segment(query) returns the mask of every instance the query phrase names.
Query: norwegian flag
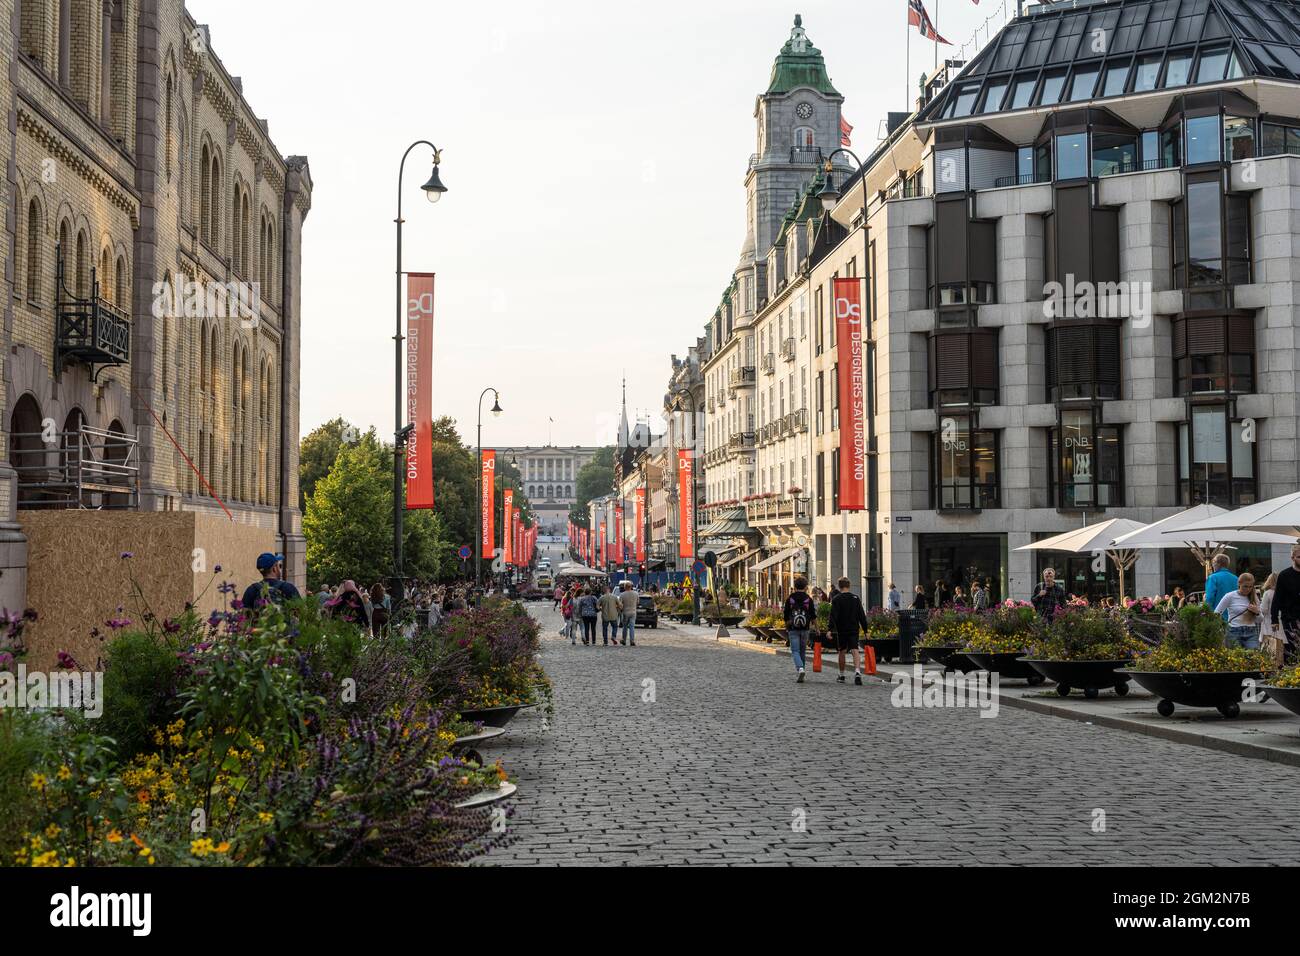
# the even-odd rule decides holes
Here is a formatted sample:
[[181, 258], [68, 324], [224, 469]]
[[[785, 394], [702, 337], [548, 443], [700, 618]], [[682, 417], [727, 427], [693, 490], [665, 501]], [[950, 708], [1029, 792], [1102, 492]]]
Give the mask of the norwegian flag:
[[947, 45], [952, 45], [948, 41], [938, 34], [921, 0], [909, 0], [908, 21], [910, 25], [916, 26], [923, 37]]
[[841, 115], [840, 122], [840, 137], [841, 145], [845, 147], [851, 146], [851, 135], [853, 128]]

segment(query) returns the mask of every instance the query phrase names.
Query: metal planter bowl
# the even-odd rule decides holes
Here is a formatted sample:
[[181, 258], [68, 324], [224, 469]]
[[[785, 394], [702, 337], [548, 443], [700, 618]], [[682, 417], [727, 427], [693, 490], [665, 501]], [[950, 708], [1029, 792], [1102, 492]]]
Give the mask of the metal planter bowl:
[[1231, 718], [1239, 714], [1243, 680], [1248, 678], [1259, 679], [1262, 675], [1260, 671], [1238, 672], [1155, 672], [1128, 670], [1127, 674], [1141, 686], [1160, 698], [1157, 709], [1160, 714], [1167, 717], [1173, 715], [1175, 703], [1195, 707], [1209, 707], [1218, 709], [1223, 716]]
[[521, 704], [460, 711], [460, 718], [469, 722], [482, 722], [485, 727], [504, 728], [520, 710], [535, 706], [535, 704]]
[[898, 637], [884, 638], [868, 638], [862, 639], [862, 645], [872, 647], [878, 662], [882, 662], [898, 658], [900, 654], [900, 643]]
[[1294, 714], [1300, 715], [1300, 688], [1289, 687], [1284, 688], [1268, 685], [1261, 685], [1258, 689], [1266, 692], [1270, 698], [1278, 703], [1284, 708]]
[[470, 809], [485, 806], [496, 803], [513, 795], [519, 789], [515, 783], [504, 782], [495, 790], [485, 790], [455, 804], [455, 809]]
[[921, 663], [936, 663], [946, 670], [954, 669], [954, 658], [958, 659], [960, 663], [965, 663], [965, 657], [960, 653], [960, 645], [940, 645], [918, 646], [914, 649]]
[[1024, 651], [988, 653], [966, 650], [964, 656], [982, 669], [997, 673], [1000, 678], [1028, 681], [1033, 686], [1044, 682], [1044, 676], [1023, 660]]
[[1117, 695], [1123, 696], [1128, 693], [1129, 672], [1122, 669], [1128, 664], [1128, 660], [1081, 660], [1065, 661], [1032, 659], [1022, 659], [1023, 663], [1028, 664], [1047, 679], [1057, 682], [1057, 694], [1065, 698], [1073, 688], [1082, 689], [1088, 698], [1096, 698], [1102, 688], [1113, 688]]

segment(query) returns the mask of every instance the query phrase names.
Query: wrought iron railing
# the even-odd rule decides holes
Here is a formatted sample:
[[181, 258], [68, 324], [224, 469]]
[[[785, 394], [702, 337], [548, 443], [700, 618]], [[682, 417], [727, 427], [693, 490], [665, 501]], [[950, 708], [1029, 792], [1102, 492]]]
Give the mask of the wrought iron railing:
[[9, 460], [18, 477], [18, 507], [25, 509], [134, 509], [138, 504], [139, 444], [137, 437], [80, 425], [77, 429], [62, 432], [12, 433], [9, 437]]

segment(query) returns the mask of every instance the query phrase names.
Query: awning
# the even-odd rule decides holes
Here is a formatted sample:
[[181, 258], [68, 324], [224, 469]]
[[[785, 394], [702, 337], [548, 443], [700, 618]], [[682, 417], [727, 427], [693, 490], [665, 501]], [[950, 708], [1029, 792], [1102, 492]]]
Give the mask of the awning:
[[752, 532], [747, 520], [745, 508], [737, 508], [728, 511], [699, 532], [700, 538], [717, 537], [725, 538], [746, 535]]
[[718, 570], [724, 570], [754, 555], [761, 553], [762, 548], [755, 548], [747, 550], [742, 553], [731, 558], [724, 562], [720, 562], [718, 566]]
[[753, 572], [759, 571], [788, 560], [804, 550], [802, 547], [792, 547], [786, 549], [771, 557], [757, 564], [749, 570]]

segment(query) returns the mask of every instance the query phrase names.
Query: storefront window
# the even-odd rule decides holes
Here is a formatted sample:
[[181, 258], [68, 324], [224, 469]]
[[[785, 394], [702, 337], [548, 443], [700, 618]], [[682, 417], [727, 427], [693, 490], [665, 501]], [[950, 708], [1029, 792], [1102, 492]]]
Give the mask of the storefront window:
[[1101, 426], [1095, 422], [1099, 412], [1092, 408], [1060, 411], [1060, 426], [1053, 431], [1051, 443], [1053, 491], [1058, 508], [1069, 510], [1102, 508], [1122, 505], [1122, 458], [1119, 428], [1112, 426]]
[[1212, 504], [1222, 507], [1237, 507], [1256, 502], [1255, 463], [1255, 426], [1248, 428], [1241, 422], [1229, 421], [1225, 406], [1198, 406], [1193, 409], [1191, 421], [1179, 425], [1179, 456], [1180, 502], [1185, 505]]
[[982, 509], [998, 507], [997, 440], [994, 432], [985, 430], [971, 430], [969, 418], [951, 416], [942, 418], [939, 432], [935, 437], [935, 504], [938, 509]]
[[936, 583], [942, 583], [949, 601], [956, 586], [961, 586], [969, 601], [970, 585], [977, 580], [989, 587], [991, 604], [999, 602], [1004, 598], [1004, 575], [1007, 545], [1005, 535], [989, 534], [917, 534], [918, 581], [932, 599]]

